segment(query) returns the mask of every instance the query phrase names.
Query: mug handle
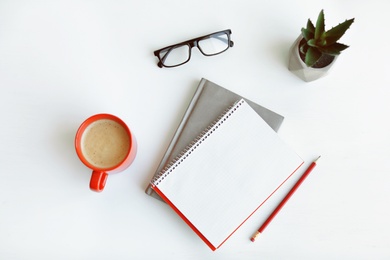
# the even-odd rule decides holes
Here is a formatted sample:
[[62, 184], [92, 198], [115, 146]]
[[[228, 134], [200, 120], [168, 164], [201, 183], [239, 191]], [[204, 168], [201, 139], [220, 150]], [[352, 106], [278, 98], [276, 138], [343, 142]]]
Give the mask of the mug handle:
[[90, 182], [90, 189], [94, 191], [99, 192], [103, 191], [103, 190], [105, 186], [108, 175], [106, 172], [100, 171], [93, 171], [92, 174]]

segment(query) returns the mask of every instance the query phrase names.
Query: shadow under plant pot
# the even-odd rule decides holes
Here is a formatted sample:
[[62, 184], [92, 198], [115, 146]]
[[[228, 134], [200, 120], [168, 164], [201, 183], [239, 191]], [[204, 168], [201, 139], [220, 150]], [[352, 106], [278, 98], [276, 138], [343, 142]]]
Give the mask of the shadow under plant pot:
[[326, 75], [335, 62], [338, 56], [322, 55], [320, 59], [311, 67], [309, 67], [305, 64], [303, 59], [300, 54], [299, 50], [300, 46], [304, 41], [302, 35], [300, 35], [293, 44], [291, 48], [290, 47], [288, 69], [299, 77], [303, 80], [307, 82], [313, 81], [318, 79]]

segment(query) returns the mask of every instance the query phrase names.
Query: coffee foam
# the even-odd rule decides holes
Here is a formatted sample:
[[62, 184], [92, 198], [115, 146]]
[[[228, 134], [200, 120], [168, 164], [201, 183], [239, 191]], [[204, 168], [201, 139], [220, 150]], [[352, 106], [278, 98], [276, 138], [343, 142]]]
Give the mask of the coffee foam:
[[125, 128], [120, 124], [112, 120], [102, 119], [92, 123], [86, 128], [82, 136], [81, 143], [81, 150], [86, 160], [95, 167], [102, 169], [106, 169], [117, 166], [124, 160], [128, 153], [130, 148], [130, 138]]

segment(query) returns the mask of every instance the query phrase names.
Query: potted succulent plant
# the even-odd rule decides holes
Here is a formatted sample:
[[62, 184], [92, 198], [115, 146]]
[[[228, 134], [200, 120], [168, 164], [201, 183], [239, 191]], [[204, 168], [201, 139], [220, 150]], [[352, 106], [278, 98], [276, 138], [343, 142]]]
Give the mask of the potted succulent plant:
[[345, 33], [354, 21], [354, 18], [345, 21], [325, 32], [324, 12], [321, 10], [316, 21], [316, 25], [315, 27], [309, 18], [308, 20], [306, 28], [302, 28], [301, 34], [294, 43], [290, 50], [289, 70], [291, 71], [301, 78], [306, 81], [312, 81], [324, 76], [335, 62], [339, 54], [349, 46], [337, 42]]

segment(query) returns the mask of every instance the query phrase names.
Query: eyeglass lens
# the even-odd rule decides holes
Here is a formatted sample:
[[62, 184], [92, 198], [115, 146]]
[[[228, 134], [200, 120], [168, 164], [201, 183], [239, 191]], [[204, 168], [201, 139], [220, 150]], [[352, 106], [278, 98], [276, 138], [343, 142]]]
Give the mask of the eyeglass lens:
[[[229, 35], [225, 32], [219, 32], [202, 38], [193, 44], [198, 47], [202, 54], [209, 56], [215, 55], [225, 51], [229, 48]], [[177, 66], [185, 63], [190, 60], [191, 52], [191, 48], [190, 44], [184, 44], [182, 45], [178, 45], [162, 50], [159, 54], [160, 59], [164, 66], [169, 67]]]
[[180, 65], [188, 61], [190, 57], [190, 49], [191, 49], [189, 45], [182, 45], [178, 46], [175, 46], [169, 49], [161, 51], [160, 54], [161, 59], [164, 66], [175, 66]]
[[229, 46], [229, 42], [228, 35], [225, 33], [218, 33], [220, 34], [215, 34], [211, 35], [207, 38], [206, 38], [199, 40], [198, 45], [199, 48], [204, 55], [213, 55], [218, 54], [226, 50]]

